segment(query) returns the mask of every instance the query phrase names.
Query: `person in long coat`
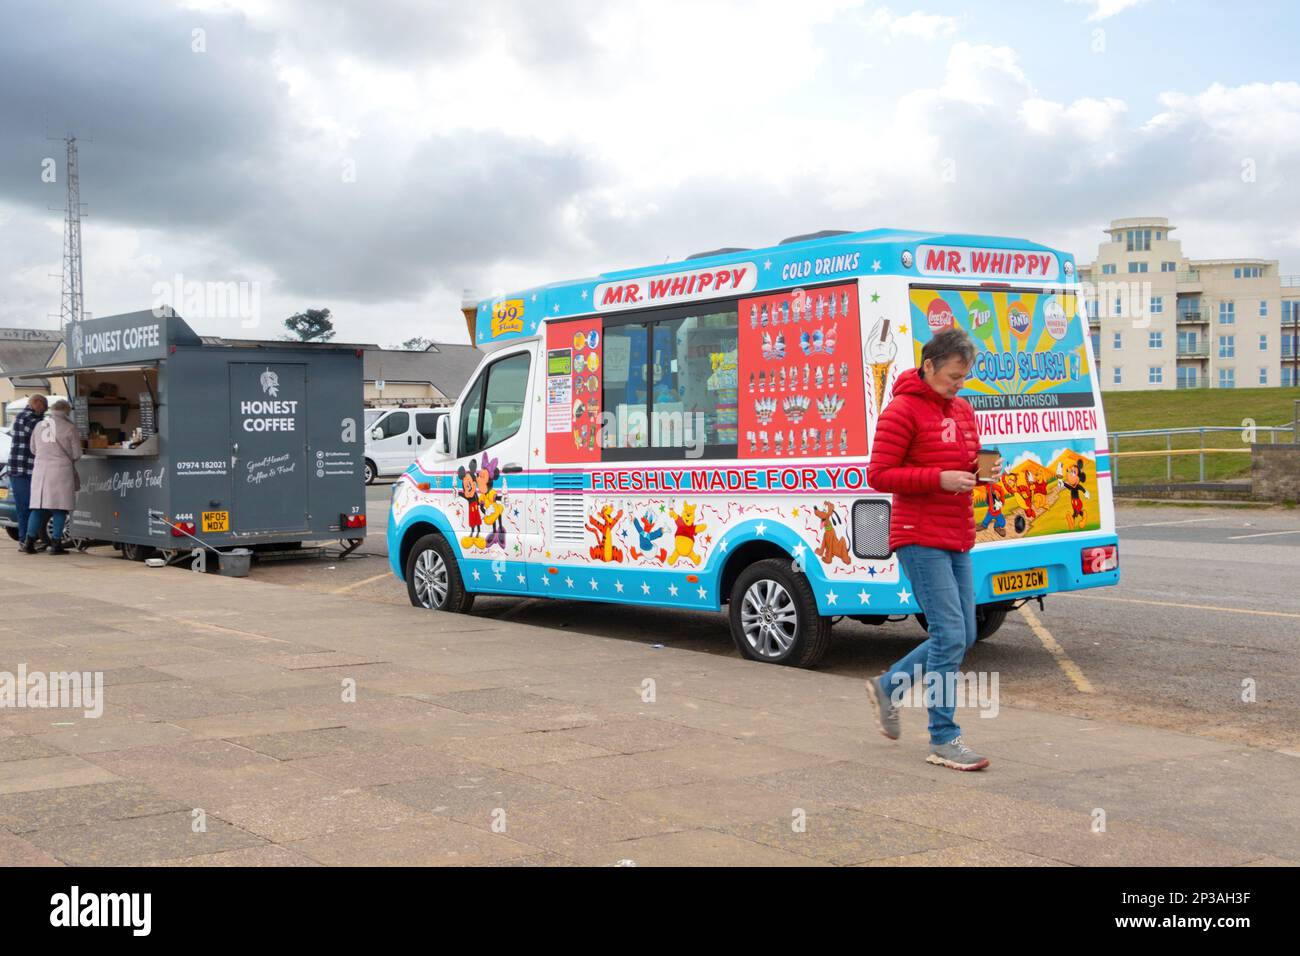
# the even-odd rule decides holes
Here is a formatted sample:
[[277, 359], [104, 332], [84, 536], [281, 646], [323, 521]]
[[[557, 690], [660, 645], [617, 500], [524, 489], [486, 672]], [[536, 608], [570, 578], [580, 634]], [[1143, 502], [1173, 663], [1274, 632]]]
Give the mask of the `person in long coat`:
[[70, 416], [71, 407], [68, 401], [60, 399], [50, 405], [48, 414], [33, 431], [31, 445], [35, 460], [32, 478], [30, 514], [24, 550], [27, 554], [35, 553], [34, 542], [53, 514], [50, 554], [66, 554], [62, 544], [63, 529], [69, 512], [73, 509], [79, 484], [75, 463], [82, 455], [81, 442], [77, 429]]

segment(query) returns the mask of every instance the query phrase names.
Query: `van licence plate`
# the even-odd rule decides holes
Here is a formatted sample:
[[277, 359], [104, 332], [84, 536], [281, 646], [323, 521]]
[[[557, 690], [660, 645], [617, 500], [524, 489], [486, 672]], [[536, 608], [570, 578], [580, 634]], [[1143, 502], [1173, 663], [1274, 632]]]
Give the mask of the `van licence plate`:
[[992, 591], [994, 595], [1000, 595], [1030, 590], [1041, 590], [1047, 588], [1047, 573], [1046, 568], [1034, 568], [1027, 570], [995, 574], [993, 580]]
[[229, 532], [229, 511], [212, 511], [210, 512], [202, 512], [202, 532]]

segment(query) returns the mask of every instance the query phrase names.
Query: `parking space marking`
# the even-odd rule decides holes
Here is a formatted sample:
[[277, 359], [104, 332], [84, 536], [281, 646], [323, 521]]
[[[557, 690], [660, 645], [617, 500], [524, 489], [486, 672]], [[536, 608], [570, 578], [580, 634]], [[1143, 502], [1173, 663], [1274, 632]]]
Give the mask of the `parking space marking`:
[[1064, 597], [1080, 599], [1149, 605], [1225, 612], [1251, 615], [1300, 619], [1300, 613], [1268, 611], [1261, 610], [1174, 602], [1108, 597], [1067, 592], [1056, 592], [1052, 597]]
[[1172, 521], [1166, 521], [1121, 525], [1116, 525], [1116, 530], [1146, 527], [1155, 527], [1177, 525], [1202, 522], [1231, 520], [1231, 516], [1213, 516], [1211, 517], [1202, 517]]
[[1294, 530], [1278, 531], [1247, 534], [1243, 535], [1229, 536], [1228, 540], [1236, 540], [1284, 535], [1300, 534], [1300, 529]]
[[1079, 692], [1090, 694], [1095, 693], [1095, 689], [1075, 662], [1073, 662], [1030, 607], [1026, 603], [1018, 609], [1020, 614], [1047, 651], [1056, 659], [1057, 663]]
[[335, 589], [330, 592], [332, 594], [343, 594], [381, 580], [392, 577], [391, 573], [382, 573]]

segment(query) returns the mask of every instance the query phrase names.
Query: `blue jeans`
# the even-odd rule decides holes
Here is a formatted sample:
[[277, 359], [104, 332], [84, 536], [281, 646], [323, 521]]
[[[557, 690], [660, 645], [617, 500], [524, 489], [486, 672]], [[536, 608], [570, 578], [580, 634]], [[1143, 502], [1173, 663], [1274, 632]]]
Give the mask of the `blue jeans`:
[[10, 475], [10, 488], [15, 502], [17, 530], [21, 541], [27, 538], [27, 526], [30, 514], [31, 475]]
[[27, 540], [34, 542], [43, 534], [43, 529], [50, 516], [53, 515], [53, 523], [51, 529], [51, 540], [56, 543], [61, 540], [68, 511], [60, 509], [35, 509], [30, 512], [27, 531]]
[[969, 553], [944, 550], [920, 545], [903, 545], [897, 552], [902, 568], [910, 581], [916, 600], [927, 621], [929, 637], [892, 666], [881, 679], [883, 687], [897, 701], [915, 679], [919, 667], [927, 694], [935, 694], [928, 709], [930, 742], [936, 746], [951, 742], [962, 733], [954, 719], [955, 701], [951, 695], [953, 683], [949, 676], [956, 674], [968, 649], [976, 640], [976, 625], [972, 567]]

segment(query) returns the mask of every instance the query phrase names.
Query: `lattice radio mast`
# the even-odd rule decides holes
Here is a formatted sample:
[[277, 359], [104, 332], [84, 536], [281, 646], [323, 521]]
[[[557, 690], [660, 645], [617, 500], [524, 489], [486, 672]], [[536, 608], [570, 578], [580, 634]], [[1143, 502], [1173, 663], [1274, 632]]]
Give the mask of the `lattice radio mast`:
[[69, 323], [82, 321], [84, 317], [84, 287], [81, 242], [81, 203], [79, 199], [79, 182], [77, 140], [75, 136], [70, 135], [64, 138], [67, 154], [65, 174], [67, 185], [67, 192], [64, 231], [61, 308], [61, 327], [66, 328]]

